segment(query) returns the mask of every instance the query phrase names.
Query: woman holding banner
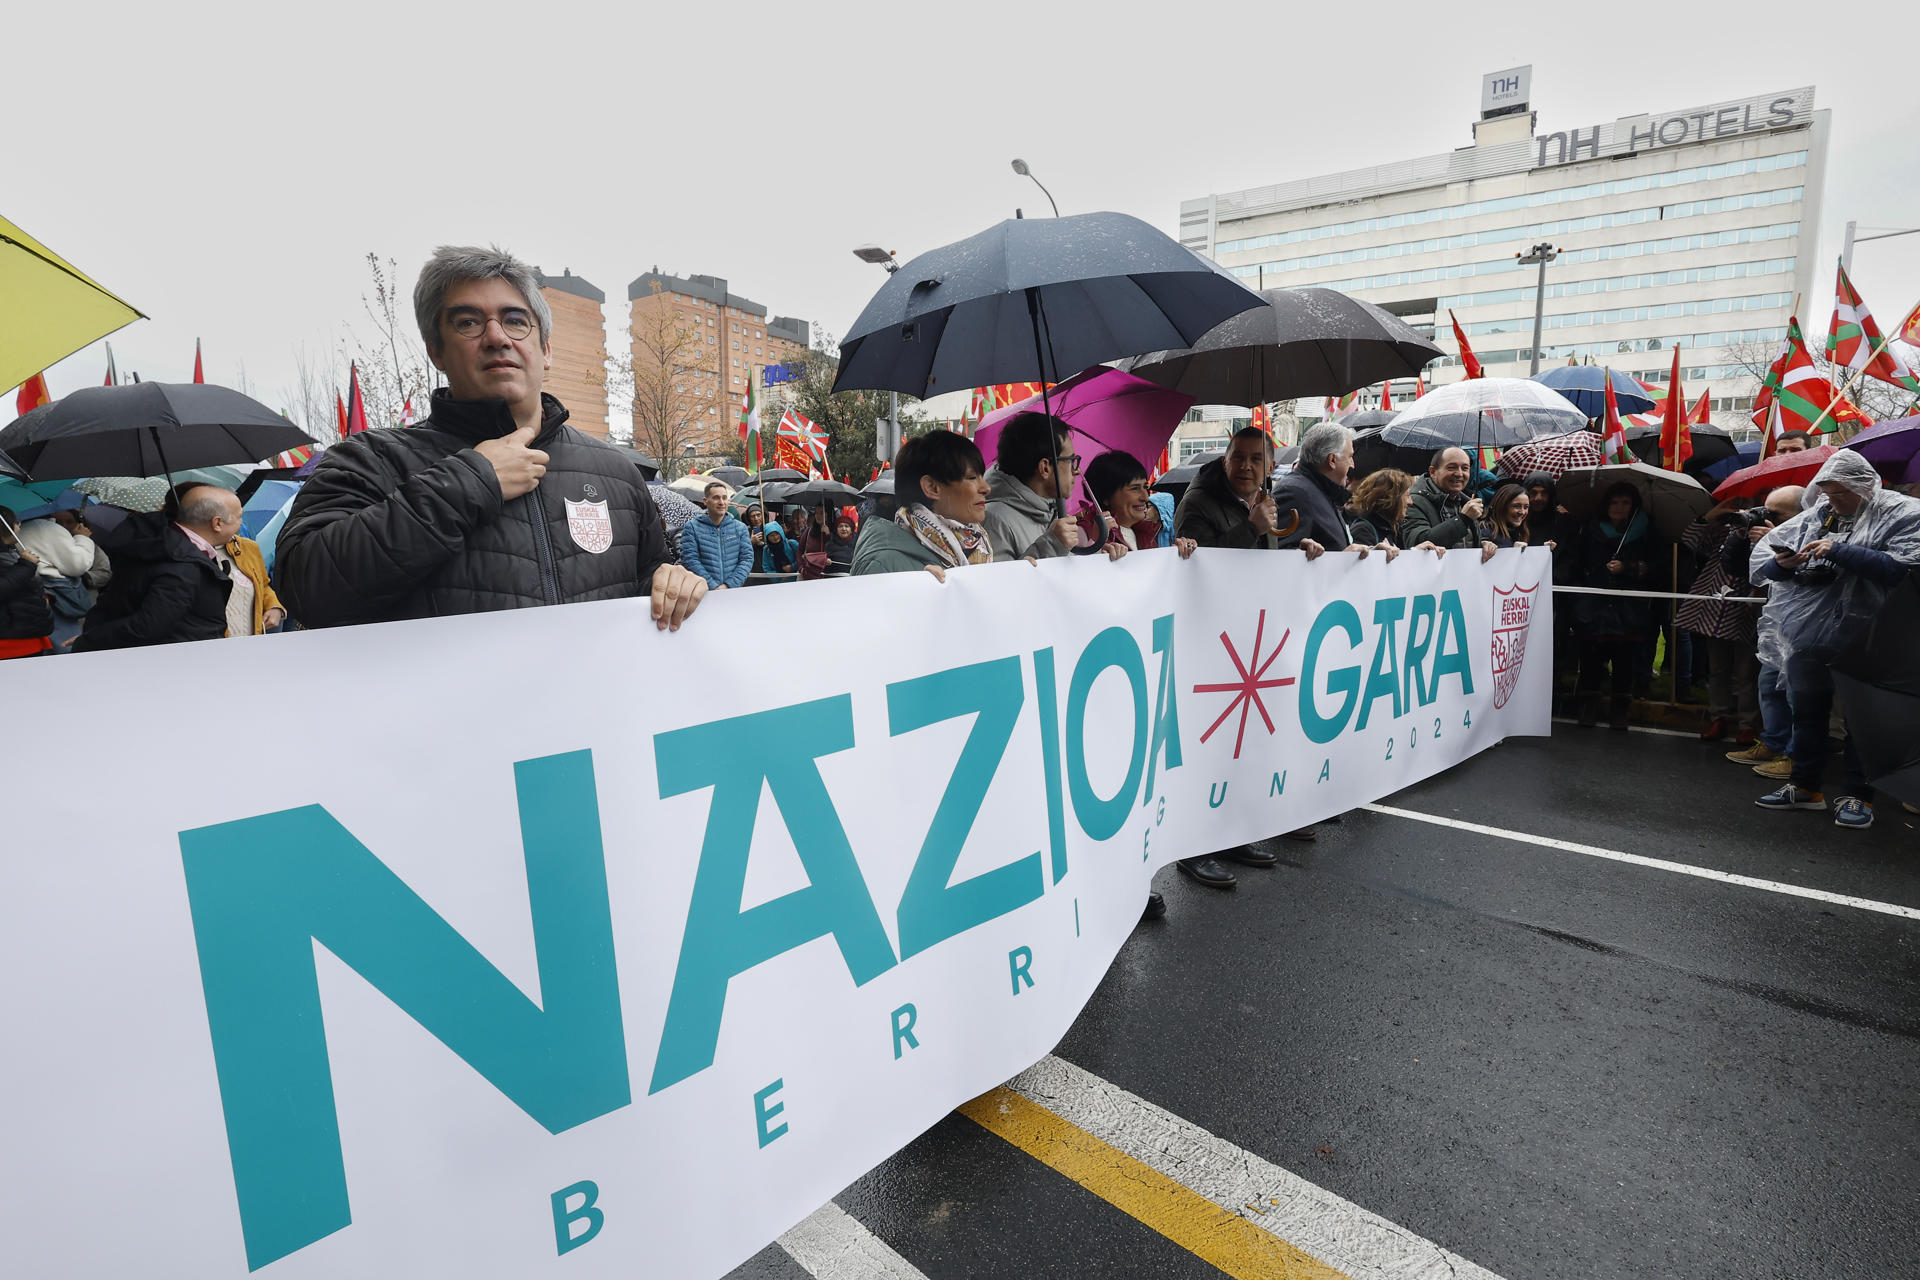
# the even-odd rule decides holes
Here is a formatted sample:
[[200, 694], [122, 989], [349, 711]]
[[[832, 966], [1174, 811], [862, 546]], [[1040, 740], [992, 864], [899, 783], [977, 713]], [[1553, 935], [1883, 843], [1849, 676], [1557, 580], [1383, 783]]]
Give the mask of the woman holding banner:
[[892, 523], [874, 520], [858, 542], [851, 565], [854, 576], [925, 569], [944, 583], [947, 569], [991, 562], [993, 549], [984, 525], [988, 492], [983, 455], [972, 441], [952, 431], [932, 431], [906, 442], [895, 463], [895, 490], [901, 505]]

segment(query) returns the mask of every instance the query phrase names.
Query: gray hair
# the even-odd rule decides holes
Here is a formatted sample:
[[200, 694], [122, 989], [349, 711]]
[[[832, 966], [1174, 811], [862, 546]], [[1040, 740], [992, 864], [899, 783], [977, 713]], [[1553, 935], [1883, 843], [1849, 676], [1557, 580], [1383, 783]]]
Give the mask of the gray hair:
[[421, 335], [429, 351], [439, 351], [441, 341], [438, 324], [448, 290], [464, 282], [497, 278], [506, 280], [519, 291], [537, 322], [542, 347], [550, 342], [552, 322], [550, 309], [540, 290], [540, 272], [497, 247], [439, 246], [422, 268], [414, 292], [414, 308]]
[[1342, 453], [1353, 438], [1353, 432], [1341, 424], [1330, 422], [1321, 422], [1308, 430], [1301, 438], [1298, 457], [1301, 464], [1317, 469], [1322, 468], [1329, 457]]
[[175, 519], [178, 523], [195, 528], [210, 528], [213, 521], [229, 514], [228, 499], [238, 500], [233, 491], [210, 485], [197, 485], [181, 491], [181, 499]]

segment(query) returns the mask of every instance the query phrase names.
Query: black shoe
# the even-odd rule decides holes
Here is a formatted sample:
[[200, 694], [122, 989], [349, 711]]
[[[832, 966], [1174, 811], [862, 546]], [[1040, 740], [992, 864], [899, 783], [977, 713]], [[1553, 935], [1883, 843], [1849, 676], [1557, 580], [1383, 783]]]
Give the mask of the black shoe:
[[1249, 866], [1270, 868], [1278, 864], [1279, 858], [1277, 854], [1248, 845], [1241, 845], [1229, 850], [1222, 851], [1214, 856]]
[[1283, 838], [1309, 842], [1317, 839], [1317, 834], [1314, 827], [1310, 826], [1283, 833]]
[[1630, 700], [1625, 698], [1614, 698], [1611, 703], [1609, 711], [1609, 726], [1612, 730], [1623, 731], [1629, 729]]
[[1205, 885], [1223, 889], [1235, 887], [1237, 880], [1236, 876], [1213, 855], [1205, 855], [1198, 857], [1178, 860], [1176, 865], [1181, 873]]
[[1160, 919], [1166, 915], [1167, 908], [1164, 896], [1157, 892], [1150, 891], [1141, 919], [1142, 922]]

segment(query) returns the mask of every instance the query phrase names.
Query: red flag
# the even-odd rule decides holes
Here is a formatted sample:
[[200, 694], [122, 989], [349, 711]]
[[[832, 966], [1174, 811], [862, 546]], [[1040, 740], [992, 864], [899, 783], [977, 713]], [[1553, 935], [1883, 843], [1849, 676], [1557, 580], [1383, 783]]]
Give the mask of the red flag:
[[880, 466], [875, 466], [869, 481], [870, 484], [877, 480], [880, 476], [881, 470]]
[[1383, 383], [1383, 390], [1381, 400], [1378, 408], [1382, 411], [1392, 411], [1391, 390], [1391, 380]]
[[835, 479], [828, 461], [824, 453], [821, 454], [820, 460], [824, 473], [825, 478], [831, 482]]
[[205, 382], [203, 370], [200, 339], [196, 338], [196, 353], [193, 380], [197, 385]]
[[1482, 366], [1473, 353], [1464, 331], [1450, 308], [1449, 315], [1452, 324], [1460, 358], [1469, 378], [1479, 378], [1484, 376]]
[[16, 403], [16, 415], [23, 415], [35, 408], [53, 402], [49, 392], [42, 372], [34, 375], [25, 381], [19, 388]]
[[1169, 444], [1162, 452], [1155, 464], [1149, 483], [1157, 483], [1162, 476], [1172, 469]]
[[1660, 441], [1665, 468], [1669, 470], [1680, 471], [1692, 453], [1692, 444], [1681, 381], [1680, 362], [1681, 349], [1677, 343], [1674, 348], [1668, 395], [1665, 404]]
[[1425, 390], [1423, 376], [1416, 375], [1416, 400], [1424, 396]]
[[400, 426], [411, 426], [415, 423], [414, 411], [412, 410], [410, 396], [403, 403]]
[[345, 403], [337, 391], [336, 395], [337, 425], [338, 433], [342, 439], [348, 434], [347, 425], [347, 413]]
[[1625, 429], [1618, 413], [1616, 397], [1609, 368], [1605, 382], [1603, 434], [1602, 448], [1605, 461], [1610, 464], [1623, 464], [1634, 461], [1625, 437]]
[[346, 424], [343, 434], [350, 435], [359, 433], [368, 429], [360, 389], [357, 378], [357, 365], [350, 365], [350, 382], [348, 406], [346, 412]]
[[115, 386], [119, 384], [117, 369], [110, 343], [106, 343], [107, 367], [103, 386]]
[[1711, 389], [1704, 391], [1688, 415], [1688, 423], [1694, 425], [1706, 425], [1711, 423]]

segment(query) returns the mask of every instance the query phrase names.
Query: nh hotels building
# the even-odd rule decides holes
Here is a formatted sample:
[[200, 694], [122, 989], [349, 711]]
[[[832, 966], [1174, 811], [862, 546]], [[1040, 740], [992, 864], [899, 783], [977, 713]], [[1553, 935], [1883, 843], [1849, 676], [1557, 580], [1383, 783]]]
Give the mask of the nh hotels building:
[[[1815, 109], [1813, 88], [1785, 89], [1735, 101], [1564, 124], [1542, 133], [1530, 104], [1530, 67], [1485, 76], [1472, 144], [1447, 153], [1185, 201], [1180, 208], [1180, 239], [1257, 288], [1323, 286], [1349, 293], [1400, 315], [1451, 353], [1456, 346], [1446, 313], [1455, 313], [1489, 376], [1528, 376], [1539, 267], [1517, 261], [1536, 244], [1551, 244], [1560, 254], [1546, 268], [1541, 367], [1589, 357], [1655, 384], [1668, 378], [1673, 344], [1682, 345], [1682, 374], [1689, 399], [1711, 387], [1716, 420], [1733, 423], [1758, 390], [1753, 368], [1737, 356], [1765, 348], [1762, 369], [1784, 333], [1796, 294], [1815, 297], [1817, 229], [1831, 112]], [[1194, 423], [1183, 430], [1187, 454], [1214, 445], [1225, 423]], [[1463, 376], [1455, 354], [1430, 367], [1429, 384]], [[1394, 386], [1395, 400], [1413, 395], [1411, 381]], [[1301, 403], [1302, 415], [1316, 416], [1318, 405]]]

